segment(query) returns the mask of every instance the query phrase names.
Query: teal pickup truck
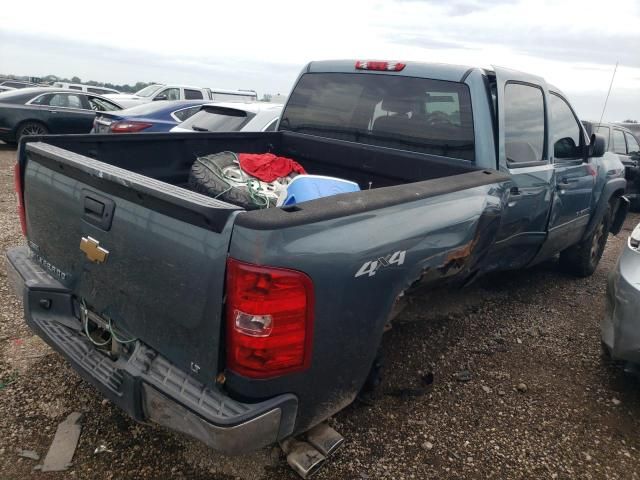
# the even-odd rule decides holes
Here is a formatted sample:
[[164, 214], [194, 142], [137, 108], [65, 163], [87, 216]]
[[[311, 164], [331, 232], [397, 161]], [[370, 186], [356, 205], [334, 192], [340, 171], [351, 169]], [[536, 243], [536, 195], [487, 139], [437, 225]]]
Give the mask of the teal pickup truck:
[[[509, 70], [410, 62], [330, 61], [309, 63], [299, 76], [274, 132], [46, 136], [25, 138], [19, 146], [16, 182], [20, 214], [27, 245], [8, 250], [9, 273], [23, 301], [27, 323], [105, 395], [137, 420], [155, 422], [196, 437], [218, 451], [240, 454], [305, 432], [352, 402], [370, 375], [383, 333], [398, 301], [412, 292], [417, 284], [463, 286], [486, 272], [527, 267], [560, 254], [560, 266], [581, 276], [591, 275], [599, 262], [609, 233], [619, 232], [627, 210], [624, 169], [616, 155], [605, 152], [601, 136], [588, 136], [564, 94], [539, 77]], [[288, 206], [251, 210], [188, 190], [188, 175], [196, 157], [224, 151], [255, 153], [271, 152], [297, 160], [309, 173], [343, 178], [358, 183], [361, 190]]]

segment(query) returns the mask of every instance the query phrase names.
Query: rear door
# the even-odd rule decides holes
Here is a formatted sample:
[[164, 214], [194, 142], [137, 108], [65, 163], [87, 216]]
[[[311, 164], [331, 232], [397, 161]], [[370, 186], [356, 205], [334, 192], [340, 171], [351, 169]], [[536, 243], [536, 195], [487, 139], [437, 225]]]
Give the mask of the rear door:
[[60, 273], [61, 279], [74, 293], [76, 302], [84, 302], [91, 311], [110, 321], [124, 339], [139, 339], [161, 353], [182, 369], [190, 371], [204, 382], [211, 384], [217, 372], [226, 257], [231, 234], [233, 215], [238, 209], [226, 203], [40, 142], [29, 142], [26, 147], [26, 163], [23, 167], [28, 242], [31, 248], [49, 269]]
[[546, 230], [554, 176], [554, 170], [548, 150], [548, 114], [546, 106], [547, 87], [543, 79], [511, 70], [495, 67], [498, 128], [498, 157], [499, 169], [509, 173], [513, 181], [502, 216], [502, 220], [496, 243], [497, 260], [502, 268], [517, 268], [527, 264], [535, 255], [546, 238]]
[[90, 110], [85, 95], [74, 92], [68, 93], [55, 93], [46, 97], [40, 105], [47, 113], [48, 118], [47, 122], [51, 133], [59, 134], [76, 133], [89, 133], [92, 127], [94, 117], [94, 113]]

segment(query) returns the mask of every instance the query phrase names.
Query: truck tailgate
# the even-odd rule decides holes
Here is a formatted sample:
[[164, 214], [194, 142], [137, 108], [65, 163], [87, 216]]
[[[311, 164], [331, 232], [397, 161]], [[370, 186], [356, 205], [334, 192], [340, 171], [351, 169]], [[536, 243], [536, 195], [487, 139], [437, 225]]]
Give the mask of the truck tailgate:
[[179, 367], [192, 373], [205, 383], [212, 384], [217, 372], [220, 349], [224, 274], [233, 221], [237, 207], [41, 142], [30, 142], [25, 145], [26, 161], [22, 166], [28, 243], [38, 261], [72, 291], [79, 302], [85, 302], [88, 308], [103, 318], [109, 319], [122, 336], [137, 338], [160, 352]]

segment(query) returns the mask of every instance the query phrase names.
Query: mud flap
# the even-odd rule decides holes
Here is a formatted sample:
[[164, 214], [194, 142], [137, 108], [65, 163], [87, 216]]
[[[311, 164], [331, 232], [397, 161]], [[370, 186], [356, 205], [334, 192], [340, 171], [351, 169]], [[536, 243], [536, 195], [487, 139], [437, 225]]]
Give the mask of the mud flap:
[[610, 231], [613, 235], [617, 235], [621, 230], [625, 220], [630, 207], [630, 203], [629, 199], [625, 196], [621, 196], [616, 204], [616, 208], [613, 213], [613, 217], [612, 222], [610, 227]]

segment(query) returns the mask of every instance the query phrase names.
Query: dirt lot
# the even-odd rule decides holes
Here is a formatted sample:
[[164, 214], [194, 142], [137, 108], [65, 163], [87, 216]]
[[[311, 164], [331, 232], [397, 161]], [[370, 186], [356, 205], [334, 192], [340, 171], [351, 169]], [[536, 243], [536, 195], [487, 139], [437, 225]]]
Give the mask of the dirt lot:
[[[640, 474], [640, 382], [600, 358], [598, 323], [603, 313], [605, 280], [632, 227], [640, 221], [640, 215], [631, 215], [620, 238], [610, 238], [601, 266], [590, 279], [576, 279], [559, 273], [554, 261], [530, 270], [487, 277], [464, 292], [415, 299], [385, 338], [385, 384], [371, 402], [356, 402], [330, 421], [346, 437], [346, 444], [317, 475], [317, 479], [526, 478], [638, 478]], [[101, 397], [24, 325], [20, 301], [10, 293], [3, 262], [0, 274], [0, 479], [127, 479], [131, 478], [248, 479], [296, 479], [277, 448], [266, 449], [248, 457], [222, 458], [196, 442], [160, 429], [136, 424]], [[82, 432], [72, 467], [66, 473], [43, 473], [38, 470], [39, 461], [19, 457], [15, 449], [34, 450], [44, 457], [58, 425], [72, 411], [83, 412]], [[15, 152], [0, 143], [0, 253], [22, 241], [16, 214], [11, 175]], [[107, 451], [97, 454], [93, 452], [103, 444]], [[425, 381], [433, 373], [433, 383], [426, 386]], [[471, 379], [459, 382], [460, 372]]]

